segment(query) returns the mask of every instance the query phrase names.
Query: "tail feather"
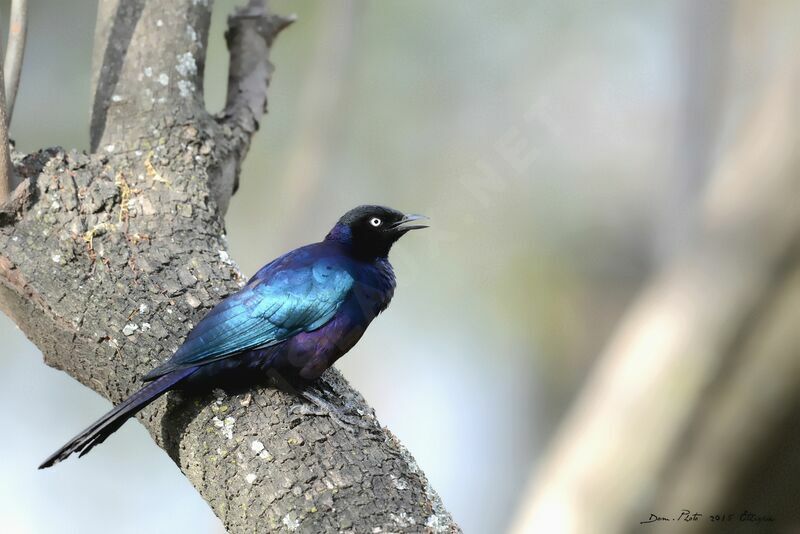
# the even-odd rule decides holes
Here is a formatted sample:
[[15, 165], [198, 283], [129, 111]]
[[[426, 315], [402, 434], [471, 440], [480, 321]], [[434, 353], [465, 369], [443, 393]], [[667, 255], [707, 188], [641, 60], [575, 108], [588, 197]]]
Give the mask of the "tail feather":
[[43, 469], [49, 467], [65, 459], [74, 453], [79, 453], [79, 457], [85, 455], [95, 446], [101, 443], [109, 436], [123, 425], [127, 420], [167, 391], [173, 386], [195, 372], [199, 368], [195, 367], [174, 372], [162, 376], [148, 384], [119, 404], [72, 439], [46, 459], [38, 468]]

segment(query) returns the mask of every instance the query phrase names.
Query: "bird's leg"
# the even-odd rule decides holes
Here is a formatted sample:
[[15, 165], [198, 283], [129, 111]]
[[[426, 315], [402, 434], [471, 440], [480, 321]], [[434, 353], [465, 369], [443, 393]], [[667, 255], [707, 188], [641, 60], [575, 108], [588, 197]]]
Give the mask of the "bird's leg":
[[322, 381], [299, 383], [290, 381], [275, 369], [269, 369], [267, 372], [279, 390], [302, 398], [308, 402], [292, 405], [288, 410], [290, 415], [295, 414], [303, 416], [309, 415], [320, 416], [327, 416], [344, 428], [352, 431], [356, 427], [369, 430], [375, 430], [375, 426], [370, 424], [356, 416], [348, 415], [345, 410], [325, 399], [326, 396], [336, 397], [337, 393], [328, 385]]
[[376, 430], [375, 425], [363, 420], [359, 417], [346, 414], [343, 409], [326, 400], [320, 395], [320, 391], [310, 385], [298, 391], [299, 396], [309, 402], [292, 406], [288, 409], [290, 414], [324, 416], [328, 416], [335, 422], [345, 429], [352, 430], [356, 427], [368, 430]]
[[335, 389], [328, 381], [323, 378], [318, 378], [314, 383], [314, 388], [330, 397], [338, 397], [339, 393]]
[[273, 368], [269, 368], [266, 372], [267, 376], [269, 377], [276, 388], [285, 393], [292, 395], [299, 395], [302, 388], [297, 386], [288, 380], [279, 372]]

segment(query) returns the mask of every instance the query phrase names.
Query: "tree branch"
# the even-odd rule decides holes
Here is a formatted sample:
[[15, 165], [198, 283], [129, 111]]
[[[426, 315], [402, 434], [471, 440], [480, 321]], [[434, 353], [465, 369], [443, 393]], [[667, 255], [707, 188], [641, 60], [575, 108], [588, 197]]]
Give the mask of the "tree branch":
[[14, 186], [14, 179], [15, 175], [13, 166], [11, 161], [8, 131], [8, 126], [10, 121], [7, 111], [4, 88], [5, 84], [2, 69], [0, 69], [0, 207], [9, 201], [10, 193]]
[[[208, 121], [203, 106], [203, 78], [211, 9], [208, 0], [196, 1], [148, 2], [144, 0], [101, 0], [98, 7], [93, 65], [94, 102], [91, 119], [90, 134], [92, 150], [123, 151], [144, 140], [154, 148], [173, 126], [195, 121]], [[132, 129], [140, 134], [135, 137], [130, 134]]]
[[8, 42], [4, 62], [5, 94], [6, 98], [7, 122], [10, 126], [18, 88], [26, 41], [27, 29], [27, 19], [28, 5], [27, 0], [12, 0], [11, 4]]
[[[221, 149], [232, 138], [215, 136], [227, 121], [213, 121], [202, 106], [201, 82], [210, 11], [203, 1], [157, 2], [102, 0], [99, 9], [95, 58], [95, 102], [92, 119], [92, 144], [100, 153], [85, 155], [53, 148], [19, 158], [18, 169], [24, 181], [0, 215], [0, 306], [44, 353], [46, 363], [62, 370], [115, 403], [139, 388], [142, 374], [169, 357], [200, 318], [221, 299], [240, 288], [244, 278], [228, 255], [220, 206], [211, 186], [220, 167], [219, 154], [234, 154], [234, 145]], [[215, 391], [204, 394], [170, 393], [137, 416], [160, 446], [168, 453], [232, 533], [261, 531], [356, 532], [457, 532], [456, 526], [412, 458], [392, 434], [378, 425], [371, 410], [335, 369], [323, 376], [337, 394], [327, 399], [360, 415], [368, 429], [344, 430], [325, 417], [297, 416], [288, 409], [299, 401], [279, 391], [259, 386], [247, 391]], [[260, 99], [248, 91], [229, 118], [254, 127]], [[186, 53], [193, 56], [197, 71], [187, 68]], [[181, 92], [181, 80], [195, 85], [191, 92]], [[259, 77], [265, 89], [269, 70]], [[241, 81], [255, 92], [255, 82]]]
[[230, 197], [237, 191], [241, 163], [246, 156], [253, 134], [258, 130], [260, 117], [267, 111], [267, 91], [274, 68], [269, 59], [272, 44], [276, 36], [294, 21], [294, 17], [285, 17], [271, 14], [261, 0], [251, 0], [246, 7], [237, 9], [228, 19], [228, 29], [225, 35], [230, 55], [228, 86], [225, 108], [217, 119], [221, 127], [217, 132], [218, 159], [220, 168], [213, 178], [211, 187], [223, 212], [227, 210]]

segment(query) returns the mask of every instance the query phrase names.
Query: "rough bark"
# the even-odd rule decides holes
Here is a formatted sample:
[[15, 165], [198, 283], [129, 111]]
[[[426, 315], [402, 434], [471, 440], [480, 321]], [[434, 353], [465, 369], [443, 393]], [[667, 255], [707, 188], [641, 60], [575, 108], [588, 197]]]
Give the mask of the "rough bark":
[[[244, 278], [227, 253], [222, 216], [235, 186], [239, 165], [266, 104], [266, 88], [272, 70], [267, 58], [272, 40], [289, 21], [267, 13], [254, 1], [230, 20], [231, 84], [226, 110], [215, 119], [203, 108], [202, 77], [210, 13], [209, 1], [199, 0], [160, 2], [101, 0], [96, 35], [94, 98], [91, 127], [92, 155], [49, 148], [30, 155], [15, 154], [16, 169], [23, 181], [0, 212], [0, 306], [44, 353], [45, 362], [65, 372], [115, 403], [139, 388], [141, 375], [164, 360], [178, 347], [189, 330], [215, 303], [241, 286]], [[255, 387], [247, 391], [215, 391], [203, 394], [171, 393], [140, 414], [139, 419], [232, 532], [294, 531], [311, 532], [378, 532], [459, 531], [412, 458], [392, 434], [378, 424], [371, 409], [334, 369], [323, 377], [336, 393], [328, 398], [360, 416], [370, 429], [343, 429], [327, 417], [289, 414], [289, 408], [299, 401], [273, 388]]]

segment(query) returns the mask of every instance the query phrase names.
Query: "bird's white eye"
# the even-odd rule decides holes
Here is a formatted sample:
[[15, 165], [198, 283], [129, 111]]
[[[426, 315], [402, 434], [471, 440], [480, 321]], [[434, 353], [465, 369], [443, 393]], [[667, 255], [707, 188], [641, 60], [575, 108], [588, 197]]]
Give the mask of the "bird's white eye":
[[369, 223], [374, 227], [378, 227], [382, 224], [382, 220], [380, 218], [374, 217], [370, 219]]

